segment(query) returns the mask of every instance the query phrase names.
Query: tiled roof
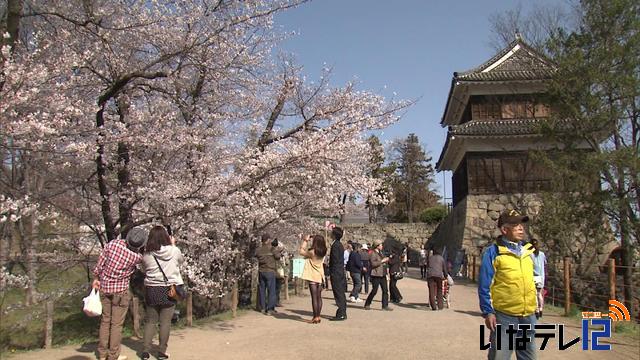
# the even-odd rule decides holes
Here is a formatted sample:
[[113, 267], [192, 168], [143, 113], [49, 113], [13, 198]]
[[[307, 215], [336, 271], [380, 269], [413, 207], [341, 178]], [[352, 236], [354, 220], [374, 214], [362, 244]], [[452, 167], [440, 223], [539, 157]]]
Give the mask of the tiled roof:
[[518, 38], [490, 59], [479, 66], [473, 69], [463, 72], [454, 73], [454, 79], [461, 81], [495, 81], [518, 80], [541, 80], [550, 78], [555, 68], [552, 62], [544, 56]]
[[471, 121], [458, 125], [454, 125], [450, 126], [449, 134], [456, 136], [493, 136], [516, 135], [534, 135], [540, 133], [540, 119], [530, 118], [528, 119], [491, 120], [481, 121]]
[[537, 70], [533, 71], [529, 70], [530, 71], [494, 71], [482, 73], [473, 73], [459, 76], [455, 79], [465, 81], [499, 81], [522, 80], [543, 80], [550, 79], [552, 75], [552, 71], [548, 70]]

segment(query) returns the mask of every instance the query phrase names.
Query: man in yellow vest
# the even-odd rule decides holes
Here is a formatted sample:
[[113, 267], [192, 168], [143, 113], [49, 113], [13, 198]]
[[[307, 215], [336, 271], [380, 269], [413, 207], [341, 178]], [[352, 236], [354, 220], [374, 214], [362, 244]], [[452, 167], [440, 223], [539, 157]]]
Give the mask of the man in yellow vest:
[[[502, 360], [510, 359], [514, 350], [518, 360], [525, 359], [536, 359], [536, 348], [533, 335], [533, 328], [536, 322], [535, 312], [537, 307], [536, 289], [534, 281], [533, 262], [531, 255], [535, 249], [529, 244], [524, 244], [525, 232], [524, 224], [529, 220], [529, 216], [523, 216], [514, 210], [504, 212], [499, 216], [498, 223], [501, 233], [495, 244], [486, 248], [483, 253], [478, 286], [478, 291], [480, 306], [485, 322], [486, 327], [491, 330], [489, 356], [489, 360]], [[523, 339], [522, 331], [515, 332], [509, 329], [510, 325], [516, 330], [521, 326], [529, 326], [527, 341], [518, 349], [516, 339]]]

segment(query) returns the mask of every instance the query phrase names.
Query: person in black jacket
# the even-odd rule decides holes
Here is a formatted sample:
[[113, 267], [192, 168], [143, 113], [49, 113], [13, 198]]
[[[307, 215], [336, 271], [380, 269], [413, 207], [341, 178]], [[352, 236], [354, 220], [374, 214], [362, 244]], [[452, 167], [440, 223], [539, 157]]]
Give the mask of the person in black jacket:
[[353, 243], [353, 251], [351, 252], [346, 266], [346, 270], [350, 272], [351, 277], [353, 281], [353, 288], [350, 294], [349, 301], [356, 303], [363, 302], [359, 298], [359, 294], [362, 287], [361, 278], [361, 274], [363, 265], [361, 259], [360, 250], [361, 246], [357, 243]]
[[396, 304], [401, 302], [403, 298], [397, 286], [397, 280], [396, 274], [402, 274], [402, 270], [401, 267], [402, 263], [401, 258], [401, 250], [397, 249], [392, 249], [388, 264], [389, 266], [389, 287], [390, 301]]
[[333, 241], [331, 245], [329, 264], [329, 269], [331, 285], [335, 301], [338, 308], [335, 317], [330, 319], [332, 321], [341, 321], [347, 319], [346, 308], [346, 299], [345, 295], [346, 287], [346, 282], [344, 266], [344, 248], [340, 240], [342, 239], [343, 231], [340, 227], [334, 227], [331, 234]]

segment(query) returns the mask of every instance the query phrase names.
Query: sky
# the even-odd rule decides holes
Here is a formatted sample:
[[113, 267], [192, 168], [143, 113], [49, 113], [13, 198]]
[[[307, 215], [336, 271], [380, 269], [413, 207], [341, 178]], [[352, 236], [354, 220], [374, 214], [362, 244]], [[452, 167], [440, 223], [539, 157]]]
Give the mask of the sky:
[[[490, 15], [515, 8], [519, 2], [506, 0], [451, 0], [447, 1], [411, 0], [381, 1], [369, 0], [314, 0], [275, 16], [275, 25], [279, 31], [296, 33], [281, 44], [281, 51], [293, 54], [309, 79], [317, 79], [323, 67], [328, 66], [333, 69], [332, 85], [339, 86], [355, 79], [359, 89], [372, 91], [389, 98], [416, 99], [417, 103], [408, 109], [400, 121], [377, 135], [384, 141], [405, 137], [410, 133], [415, 133], [435, 164], [439, 156], [446, 137], [446, 130], [440, 124], [452, 79], [453, 72], [467, 70], [483, 63], [497, 52], [491, 45]], [[436, 173], [434, 188], [440, 195], [446, 190], [446, 199], [451, 197], [451, 172]], [[535, 0], [539, 4], [554, 4], [563, 0]]]

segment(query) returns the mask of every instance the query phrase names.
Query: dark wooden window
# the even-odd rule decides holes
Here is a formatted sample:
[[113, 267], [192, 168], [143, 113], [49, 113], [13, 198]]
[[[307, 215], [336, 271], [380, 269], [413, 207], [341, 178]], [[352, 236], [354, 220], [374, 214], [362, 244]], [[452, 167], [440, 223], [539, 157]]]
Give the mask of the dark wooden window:
[[472, 104], [472, 120], [486, 120], [501, 119], [501, 108], [499, 103], [491, 101], [486, 102], [476, 103]]
[[551, 185], [551, 173], [541, 164], [536, 163], [529, 157], [525, 154], [521, 153], [502, 154], [498, 153], [480, 153], [470, 155], [467, 162], [468, 174], [468, 194], [493, 194], [508, 193], [537, 192], [550, 189]]
[[[516, 119], [540, 117], [548, 117], [550, 112], [548, 106], [540, 103], [535, 97], [523, 95], [515, 95], [511, 96], [472, 96], [470, 100], [471, 106], [471, 120], [482, 121], [487, 121], [503, 119]], [[462, 122], [467, 122], [466, 117]]]

